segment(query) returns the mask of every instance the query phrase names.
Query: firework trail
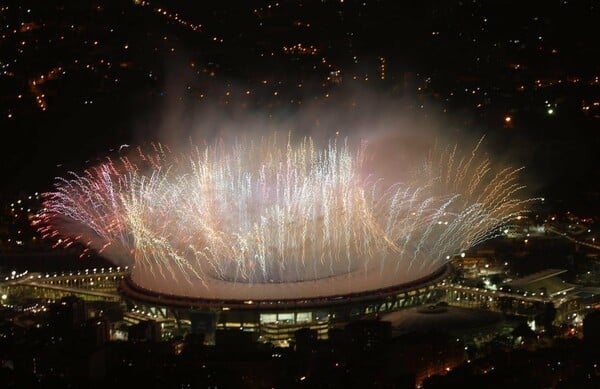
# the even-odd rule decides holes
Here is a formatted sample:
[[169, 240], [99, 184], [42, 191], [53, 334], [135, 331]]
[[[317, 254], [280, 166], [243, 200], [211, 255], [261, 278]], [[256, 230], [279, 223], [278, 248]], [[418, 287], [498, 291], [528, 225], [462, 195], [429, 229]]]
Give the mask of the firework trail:
[[[525, 212], [529, 199], [520, 199], [516, 196], [524, 189], [516, 182], [519, 169], [495, 169], [489, 159], [479, 157], [479, 144], [463, 157], [456, 147], [433, 151], [413, 177], [402, 182], [389, 183], [372, 173], [365, 172], [364, 162], [368, 146], [351, 147], [347, 142], [333, 140], [324, 147], [318, 147], [310, 137], [295, 141], [291, 137], [274, 134], [254, 141], [241, 139], [229, 146], [219, 143], [203, 147], [194, 147], [185, 155], [175, 155], [161, 145], [154, 145], [148, 154], [138, 149], [137, 157], [109, 160], [84, 172], [57, 179], [54, 191], [45, 194], [45, 209], [37, 222], [42, 233], [68, 244], [77, 241], [118, 263], [131, 265], [133, 276], [138, 282], [163, 286], [185, 284], [192, 294], [196, 287], [209, 290], [214, 282], [256, 285], [289, 285], [312, 281], [348, 277], [355, 273], [386, 284], [414, 279], [431, 273], [457, 254], [497, 235], [500, 229]], [[349, 289], [371, 287], [355, 282]]]

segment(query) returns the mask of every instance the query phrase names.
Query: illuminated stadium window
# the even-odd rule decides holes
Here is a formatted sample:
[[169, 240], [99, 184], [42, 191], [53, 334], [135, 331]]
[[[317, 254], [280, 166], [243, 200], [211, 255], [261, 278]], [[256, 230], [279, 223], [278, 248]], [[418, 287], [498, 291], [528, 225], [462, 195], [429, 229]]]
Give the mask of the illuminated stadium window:
[[279, 313], [277, 316], [277, 320], [280, 322], [289, 323], [293, 323], [294, 321], [294, 313]]
[[264, 324], [265, 323], [273, 323], [277, 321], [277, 314], [268, 314], [264, 313], [260, 315], [260, 323]]
[[312, 313], [310, 312], [301, 312], [296, 314], [296, 322], [300, 323], [303, 322], [308, 322], [312, 321]]

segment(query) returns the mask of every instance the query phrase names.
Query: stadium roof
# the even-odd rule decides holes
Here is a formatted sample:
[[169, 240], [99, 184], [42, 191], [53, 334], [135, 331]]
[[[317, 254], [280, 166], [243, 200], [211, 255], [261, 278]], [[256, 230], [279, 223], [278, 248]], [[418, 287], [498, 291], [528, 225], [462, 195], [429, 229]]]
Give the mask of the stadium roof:
[[542, 292], [551, 297], [559, 294], [563, 294], [571, 291], [575, 289], [576, 285], [568, 283], [557, 276], [564, 273], [568, 270], [560, 269], [548, 269], [514, 280], [507, 284], [514, 289], [531, 293], [538, 293]]

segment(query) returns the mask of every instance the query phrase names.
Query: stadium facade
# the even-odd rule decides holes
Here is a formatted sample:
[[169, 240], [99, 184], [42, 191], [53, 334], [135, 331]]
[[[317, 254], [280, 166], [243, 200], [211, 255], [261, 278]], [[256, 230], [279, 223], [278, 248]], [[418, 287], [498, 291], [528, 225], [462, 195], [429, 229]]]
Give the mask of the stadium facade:
[[207, 299], [166, 294], [147, 289], [135, 283], [129, 275], [119, 282], [118, 289], [130, 310], [165, 319], [174, 319], [178, 326], [189, 326], [192, 332], [204, 334], [206, 343], [214, 342], [216, 331], [223, 329], [236, 329], [253, 333], [259, 340], [271, 342], [277, 345], [286, 345], [293, 337], [295, 331], [301, 328], [315, 329], [320, 339], [328, 338], [328, 330], [336, 325], [365, 317], [375, 317], [381, 313], [438, 302], [445, 292], [439, 287], [446, 283], [453, 274], [453, 267], [449, 264], [445, 264], [432, 274], [412, 281], [385, 288], [346, 294], [306, 298], [282, 299], [246, 300]]

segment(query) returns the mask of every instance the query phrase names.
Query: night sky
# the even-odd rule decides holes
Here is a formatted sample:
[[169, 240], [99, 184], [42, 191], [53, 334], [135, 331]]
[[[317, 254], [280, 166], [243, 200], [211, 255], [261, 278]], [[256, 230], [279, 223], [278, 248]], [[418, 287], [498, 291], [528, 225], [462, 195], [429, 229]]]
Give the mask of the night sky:
[[91, 166], [106, 157], [148, 142], [184, 143], [189, 139], [212, 139], [222, 133], [279, 129], [327, 137], [338, 132], [351, 136], [383, 131], [417, 143], [420, 137], [438, 136], [449, 142], [471, 141], [485, 134], [487, 147], [495, 160], [526, 166], [524, 177], [532, 191], [572, 206], [591, 207], [599, 202], [600, 90], [600, 51], [596, 30], [600, 7], [596, 1], [551, 1], [524, 6], [521, 1], [421, 1], [410, 5], [396, 1], [231, 1], [227, 2], [153, 1], [7, 1], [0, 3], [0, 126], [4, 138], [0, 144], [3, 195], [50, 190], [55, 177]]

